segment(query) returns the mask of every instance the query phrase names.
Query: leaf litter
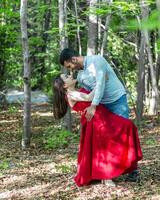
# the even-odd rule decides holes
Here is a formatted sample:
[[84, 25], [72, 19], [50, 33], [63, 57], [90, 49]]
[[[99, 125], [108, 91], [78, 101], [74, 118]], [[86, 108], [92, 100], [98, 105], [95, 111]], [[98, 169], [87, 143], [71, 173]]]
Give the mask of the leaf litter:
[[108, 200], [115, 199], [156, 200], [160, 199], [160, 121], [150, 116], [146, 116], [147, 126], [145, 122], [140, 132], [140, 137], [144, 159], [139, 163], [139, 167], [141, 174], [141, 179], [140, 183], [127, 183], [124, 181], [125, 175], [115, 179], [117, 187], [111, 188], [102, 185], [100, 181], [96, 181], [87, 186], [81, 187], [77, 187], [74, 182], [73, 179], [76, 173], [76, 159], [78, 150], [79, 130], [79, 116], [74, 113], [73, 133], [74, 141], [68, 141], [68, 145], [55, 149], [48, 149], [44, 148], [46, 141], [48, 127], [54, 128], [55, 127], [61, 127], [61, 122], [58, 123], [53, 121], [52, 114], [52, 108], [48, 105], [36, 106], [32, 111], [32, 136], [30, 149], [23, 151], [21, 149], [21, 140], [23, 120], [23, 114], [22, 110], [13, 112], [5, 111], [0, 112], [0, 199], [13, 200], [21, 200], [25, 199], [42, 200], [46, 199], [49, 200], [100, 200], [104, 199]]

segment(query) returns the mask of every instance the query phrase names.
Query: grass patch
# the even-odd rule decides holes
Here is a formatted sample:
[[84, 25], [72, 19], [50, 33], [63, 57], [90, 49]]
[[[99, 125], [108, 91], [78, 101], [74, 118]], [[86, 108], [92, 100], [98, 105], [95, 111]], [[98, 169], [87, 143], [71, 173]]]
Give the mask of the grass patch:
[[9, 168], [9, 163], [7, 161], [3, 161], [1, 162], [0, 163], [0, 170], [4, 170]]
[[72, 144], [76, 142], [77, 140], [78, 142], [78, 136], [74, 134], [76, 133], [71, 133], [71, 132], [62, 128], [57, 128], [59, 129], [52, 127], [50, 127], [46, 129], [43, 134], [43, 137], [45, 137], [44, 141], [43, 139], [44, 147], [44, 148], [48, 150], [53, 149], [64, 148], [68, 147], [72, 142]]
[[61, 164], [62, 165], [57, 165], [56, 168], [58, 172], [65, 173], [71, 173], [72, 172], [72, 168], [71, 167], [67, 165]]
[[156, 145], [157, 143], [158, 142], [154, 139], [156, 138], [150, 138], [146, 141], [146, 145]]
[[18, 107], [13, 105], [10, 105], [8, 108], [8, 112], [11, 113], [17, 113], [18, 111]]
[[34, 129], [32, 132], [32, 140], [31, 138], [32, 143], [38, 145], [41, 149], [46, 150], [61, 149], [65, 149], [69, 146], [73, 145], [73, 146], [78, 144], [79, 142], [79, 134], [74, 132], [71, 132], [63, 128], [62, 125], [59, 124], [58, 126], [54, 124], [53, 124], [46, 127], [42, 127], [38, 130], [35, 131]]

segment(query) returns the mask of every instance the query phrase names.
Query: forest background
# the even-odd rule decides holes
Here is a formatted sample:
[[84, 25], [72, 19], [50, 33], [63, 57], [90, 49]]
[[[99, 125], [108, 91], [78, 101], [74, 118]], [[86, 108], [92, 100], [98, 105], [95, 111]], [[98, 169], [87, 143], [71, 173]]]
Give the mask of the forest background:
[[[0, 0], [0, 81], [1, 117], [1, 138], [2, 144], [1, 151], [7, 150], [2, 157], [0, 164], [2, 171], [2, 179], [6, 181], [3, 170], [12, 170], [14, 161], [10, 158], [15, 156], [10, 151], [11, 157], [7, 157], [9, 151], [7, 146], [10, 139], [16, 138], [13, 146], [17, 149], [20, 148], [20, 144], [15, 143], [21, 141], [23, 123], [22, 125], [23, 108], [19, 114], [19, 107], [15, 106], [5, 105], [5, 95], [8, 89], [13, 88], [23, 91], [24, 83], [24, 63], [23, 59], [24, 53], [22, 46], [22, 24], [20, 12], [20, 8], [24, 2], [28, 2], [27, 9], [27, 27], [25, 31], [28, 33], [27, 41], [29, 48], [29, 57], [28, 62], [31, 68], [30, 87], [31, 91], [41, 90], [49, 96], [51, 104], [52, 96], [51, 81], [57, 73], [64, 70], [59, 61], [59, 53], [63, 48], [70, 47], [77, 50], [82, 55], [100, 54], [106, 58], [113, 68], [127, 89], [130, 107], [136, 112], [131, 112], [131, 117], [134, 119], [138, 126], [143, 139], [142, 144], [154, 146], [159, 145], [159, 127], [160, 119], [159, 115], [160, 61], [160, 0], [145, 0], [135, 1], [129, 0], [125, 1], [109, 0], [75, 0], [71, 1], [61, 0], [30, 0], [26, 1], [12, 0]], [[42, 109], [38, 108], [47, 115], [49, 121], [46, 123], [46, 118], [42, 120], [42, 116], [37, 114], [37, 109], [31, 109], [32, 119], [31, 123], [33, 140], [29, 156], [35, 155], [35, 145], [38, 150], [43, 145], [46, 152], [57, 148], [60, 152], [60, 150], [73, 142], [73, 149], [75, 149], [75, 145], [78, 140], [77, 134], [71, 135], [71, 133], [62, 129], [63, 122], [54, 121], [51, 115], [52, 109], [49, 104]], [[68, 113], [64, 121], [68, 129], [78, 133], [78, 122], [74, 118], [71, 122], [70, 113]], [[71, 168], [72, 164], [61, 164], [57, 169], [61, 172], [62, 176], [67, 173], [67, 175], [73, 173]], [[3, 123], [5, 117], [10, 119], [12, 124], [12, 118], [18, 120], [18, 126], [15, 122], [16, 132], [11, 131], [13, 127]], [[158, 155], [159, 150], [156, 147], [148, 157], [148, 150], [146, 158], [150, 158], [154, 155]], [[159, 195], [159, 191], [155, 186], [154, 195]], [[34, 116], [38, 116], [38, 129], [34, 117]], [[155, 160], [156, 164], [154, 169], [159, 167], [159, 162]], [[17, 150], [18, 157], [25, 157]], [[150, 168], [145, 168], [144, 175], [148, 172]], [[158, 176], [158, 171], [154, 170], [154, 175]], [[62, 190], [55, 195], [63, 195]], [[83, 192], [75, 189], [80, 194], [83, 196]], [[155, 185], [159, 183], [154, 179]], [[15, 195], [11, 191], [10, 196]], [[116, 198], [117, 193], [112, 195]], [[146, 185], [144, 191], [148, 190]], [[126, 194], [121, 191], [125, 197]], [[6, 127], [10, 127], [8, 131]], [[151, 128], [153, 132], [149, 132]], [[29, 133], [29, 141], [31, 135]], [[8, 186], [4, 186], [5, 190]], [[42, 195], [46, 195], [46, 191]], [[144, 132], [147, 132], [145, 137]], [[37, 155], [41, 153], [38, 151]], [[149, 183], [144, 179], [148, 185]]]
[[[27, 28], [28, 34], [31, 71], [31, 90], [41, 89], [48, 93], [51, 97], [51, 80], [61, 68], [59, 61], [59, 54], [61, 50], [66, 47], [70, 47], [77, 50], [82, 55], [100, 54], [104, 56], [112, 66], [117, 74], [123, 82], [133, 100], [132, 104], [136, 104], [137, 99], [137, 117], [141, 120], [144, 108], [149, 114], [157, 114], [158, 110], [158, 98], [159, 94], [158, 90], [160, 71], [160, 25], [159, 21], [160, 17], [160, 4], [158, 0], [156, 1], [151, 0], [147, 1], [118, 1], [106, 0], [100, 1], [96, 0], [88, 1], [56, 1], [50, 0], [28, 1], [27, 16]], [[16, 0], [8, 1], [2, 0], [0, 4], [1, 21], [0, 28], [0, 91], [3, 91], [9, 88], [16, 88], [23, 89], [23, 62], [21, 38], [20, 15], [20, 2]]]

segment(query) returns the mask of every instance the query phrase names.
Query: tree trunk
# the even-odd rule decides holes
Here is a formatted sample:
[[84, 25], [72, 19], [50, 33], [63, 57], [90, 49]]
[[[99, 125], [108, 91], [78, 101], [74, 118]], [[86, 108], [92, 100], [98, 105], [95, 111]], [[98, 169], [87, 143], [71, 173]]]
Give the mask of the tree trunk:
[[[100, 54], [103, 56], [106, 45], [107, 46], [106, 42], [107, 44], [107, 38], [109, 25], [111, 18], [111, 13], [107, 15], [106, 18], [105, 23], [105, 27], [103, 35], [101, 47]], [[111, 6], [112, 4], [112, 0], [105, 0], [104, 2], [108, 3], [108, 6]]]
[[20, 17], [21, 28], [22, 40], [23, 53], [24, 71], [24, 118], [23, 125], [24, 131], [23, 129], [22, 144], [22, 149], [25, 149], [29, 147], [30, 146], [31, 128], [31, 99], [30, 80], [30, 71], [29, 52], [28, 38], [27, 29], [27, 0], [21, 0]]
[[[156, 77], [157, 85], [159, 85], [160, 73], [160, 46], [159, 48], [156, 62]], [[160, 22], [160, 0], [156, 0], [157, 9], [159, 13], [159, 18], [158, 18]], [[160, 41], [160, 27], [158, 30], [158, 38]]]
[[[139, 52], [138, 50], [139, 54], [138, 67], [138, 76], [137, 93], [136, 110], [137, 125], [138, 124], [140, 124], [141, 120], [142, 120], [144, 107], [144, 103], [143, 100], [144, 102], [145, 88], [145, 39], [143, 30], [141, 30], [140, 43], [140, 45], [137, 44], [137, 47], [139, 47]], [[139, 23], [140, 23], [139, 17], [138, 19]]]
[[[67, 1], [65, 0], [59, 0], [59, 26], [60, 42], [60, 50], [64, 50], [63, 49], [68, 47], [68, 39], [66, 31], [67, 17]], [[65, 116], [64, 117], [63, 122], [64, 120], [64, 127], [71, 131], [72, 131], [72, 122], [71, 111], [69, 108]], [[62, 70], [61, 68], [62, 73], [67, 73], [67, 69], [63, 67], [62, 66]]]
[[[145, 29], [144, 32], [146, 47], [148, 58], [150, 69], [151, 78], [152, 90], [152, 97], [150, 103], [149, 114], [154, 115], [156, 115], [158, 110], [158, 100], [159, 96], [158, 93], [158, 89], [156, 79], [156, 75], [153, 64], [153, 60], [151, 51], [150, 44], [149, 34], [148, 30]], [[146, 0], [141, 0], [141, 8], [142, 16], [143, 20], [147, 20], [149, 14], [149, 10], [147, 4], [148, 3], [144, 1]]]
[[[68, 39], [66, 31], [67, 19], [67, 15], [66, 17], [67, 12], [66, 5], [67, 4], [66, 0], [59, 0], [59, 26], [60, 42], [60, 50], [64, 50], [63, 49], [68, 47]], [[65, 71], [66, 71], [66, 69], [62, 69]]]
[[88, 38], [87, 51], [87, 55], [92, 55], [96, 54], [97, 44], [98, 29], [97, 16], [95, 13], [95, 8], [97, 4], [97, 0], [90, 0], [89, 9], [90, 13], [89, 14], [89, 18], [88, 33]]
[[[102, 25], [103, 27], [102, 22], [102, 17], [101, 16], [97, 16], [97, 21], [98, 25], [97, 32], [98, 30], [97, 38], [98, 36], [97, 40], [98, 38], [97, 47], [98, 54], [100, 54], [101, 46], [101, 42], [102, 38], [101, 40], [102, 36]], [[98, 0], [98, 9], [101, 9], [101, 0]], [[104, 30], [104, 27], [103, 28]]]
[[145, 103], [147, 110], [150, 106], [150, 102], [151, 94], [151, 86], [150, 82], [151, 84], [150, 77], [150, 71], [148, 66], [145, 71]]
[[80, 34], [80, 29], [78, 17], [77, 4], [77, 0], [74, 0], [75, 13], [77, 26], [77, 34], [78, 46], [80, 56], [82, 53], [81, 41]]

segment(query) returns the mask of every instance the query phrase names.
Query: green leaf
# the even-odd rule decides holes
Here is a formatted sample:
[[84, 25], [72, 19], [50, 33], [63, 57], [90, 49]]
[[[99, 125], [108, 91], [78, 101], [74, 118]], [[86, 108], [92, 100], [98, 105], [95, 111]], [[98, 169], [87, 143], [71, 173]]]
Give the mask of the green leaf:
[[127, 21], [126, 26], [127, 29], [132, 30], [143, 29], [141, 30], [145, 29], [150, 30], [154, 30], [158, 28], [160, 28], [160, 14], [157, 10], [153, 10], [150, 15], [149, 15], [147, 19], [144, 19], [140, 21], [140, 24], [139, 24], [137, 19], [132, 19]]

